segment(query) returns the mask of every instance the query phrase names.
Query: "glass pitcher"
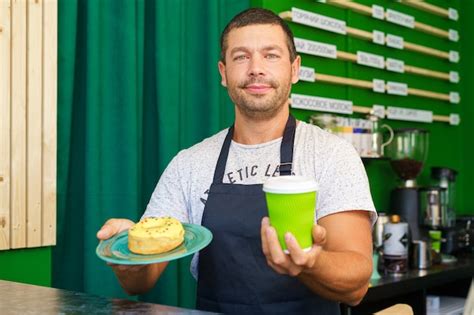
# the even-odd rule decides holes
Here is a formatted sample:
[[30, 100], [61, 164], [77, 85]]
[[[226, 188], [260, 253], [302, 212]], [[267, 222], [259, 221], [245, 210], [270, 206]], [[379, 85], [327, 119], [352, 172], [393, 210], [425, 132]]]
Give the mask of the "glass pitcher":
[[[384, 156], [384, 148], [392, 142], [394, 136], [393, 129], [389, 126], [385, 124], [380, 124], [379, 117], [371, 114], [367, 118], [372, 124], [372, 131], [371, 135], [372, 139], [371, 143], [371, 147], [368, 153], [369, 157], [374, 157], [376, 158]], [[389, 136], [387, 141], [383, 142], [383, 133], [384, 135], [383, 129], [387, 129]]]

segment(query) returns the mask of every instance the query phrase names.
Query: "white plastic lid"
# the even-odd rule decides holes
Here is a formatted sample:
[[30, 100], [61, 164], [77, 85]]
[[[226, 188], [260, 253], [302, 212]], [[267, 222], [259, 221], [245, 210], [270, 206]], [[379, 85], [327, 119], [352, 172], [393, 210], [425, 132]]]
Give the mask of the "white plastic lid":
[[264, 182], [263, 187], [264, 192], [272, 193], [285, 194], [304, 193], [316, 191], [318, 190], [318, 183], [314, 180], [310, 178], [302, 176], [280, 176], [276, 177], [271, 177]]

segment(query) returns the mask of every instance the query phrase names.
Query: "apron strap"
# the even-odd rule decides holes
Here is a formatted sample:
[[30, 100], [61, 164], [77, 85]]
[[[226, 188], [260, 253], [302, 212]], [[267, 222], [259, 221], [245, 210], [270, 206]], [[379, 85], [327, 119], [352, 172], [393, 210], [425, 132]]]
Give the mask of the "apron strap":
[[[291, 175], [292, 171], [293, 153], [294, 142], [296, 126], [296, 121], [294, 117], [290, 114], [287, 121], [284, 132], [282, 142], [280, 148], [280, 164], [279, 168], [280, 176]], [[234, 129], [233, 124], [229, 129], [223, 144], [216, 166], [214, 174], [213, 183], [217, 184], [222, 183], [230, 147], [233, 135]]]
[[296, 126], [296, 121], [294, 117], [290, 114], [285, 128], [283, 137], [282, 142], [280, 148], [280, 166], [279, 168], [280, 176], [288, 176], [292, 175], [293, 150], [294, 146], [294, 142]]
[[233, 135], [234, 128], [233, 124], [229, 129], [225, 139], [222, 147], [220, 153], [216, 166], [214, 174], [213, 183], [217, 184], [218, 183], [222, 183], [225, 171], [226, 164], [232, 139]]

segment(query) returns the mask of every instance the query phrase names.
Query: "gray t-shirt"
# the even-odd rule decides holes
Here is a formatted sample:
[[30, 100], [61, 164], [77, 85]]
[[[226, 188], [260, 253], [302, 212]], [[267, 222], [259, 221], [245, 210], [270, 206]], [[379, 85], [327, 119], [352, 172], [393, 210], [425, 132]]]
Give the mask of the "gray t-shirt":
[[[318, 182], [319, 188], [315, 214], [315, 220], [334, 213], [350, 210], [365, 210], [371, 212], [372, 224], [376, 219], [376, 214], [372, 199], [365, 169], [355, 149], [350, 143], [315, 126], [300, 121], [296, 129], [293, 162], [293, 174], [314, 178]], [[152, 195], [143, 217], [156, 216], [172, 216], [183, 222], [201, 224], [202, 217], [218, 157], [228, 129], [225, 129], [188, 149], [182, 150], [172, 160], [162, 175]], [[281, 138], [255, 145], [244, 145], [232, 141], [223, 182], [238, 184], [262, 184], [269, 176], [278, 176]], [[198, 253], [191, 262], [191, 273], [197, 278]]]

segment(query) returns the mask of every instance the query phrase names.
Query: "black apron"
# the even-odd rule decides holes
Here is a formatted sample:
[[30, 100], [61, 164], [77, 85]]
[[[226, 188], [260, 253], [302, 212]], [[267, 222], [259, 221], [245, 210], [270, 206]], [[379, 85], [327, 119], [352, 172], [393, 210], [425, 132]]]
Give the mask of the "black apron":
[[[223, 183], [225, 168], [233, 134], [233, 127], [231, 127], [224, 141], [216, 167], [214, 177], [206, 203], [201, 224], [213, 232], [213, 242], [199, 253], [197, 304], [197, 309], [241, 315], [256, 314], [340, 314], [339, 303], [320, 298], [312, 292], [296, 278], [278, 274], [268, 266], [262, 250], [260, 233], [262, 217], [268, 216], [267, 206], [261, 184], [245, 185]], [[293, 147], [296, 125], [295, 119], [290, 114], [285, 129], [280, 150], [280, 175], [291, 175], [291, 167], [293, 159]]]

